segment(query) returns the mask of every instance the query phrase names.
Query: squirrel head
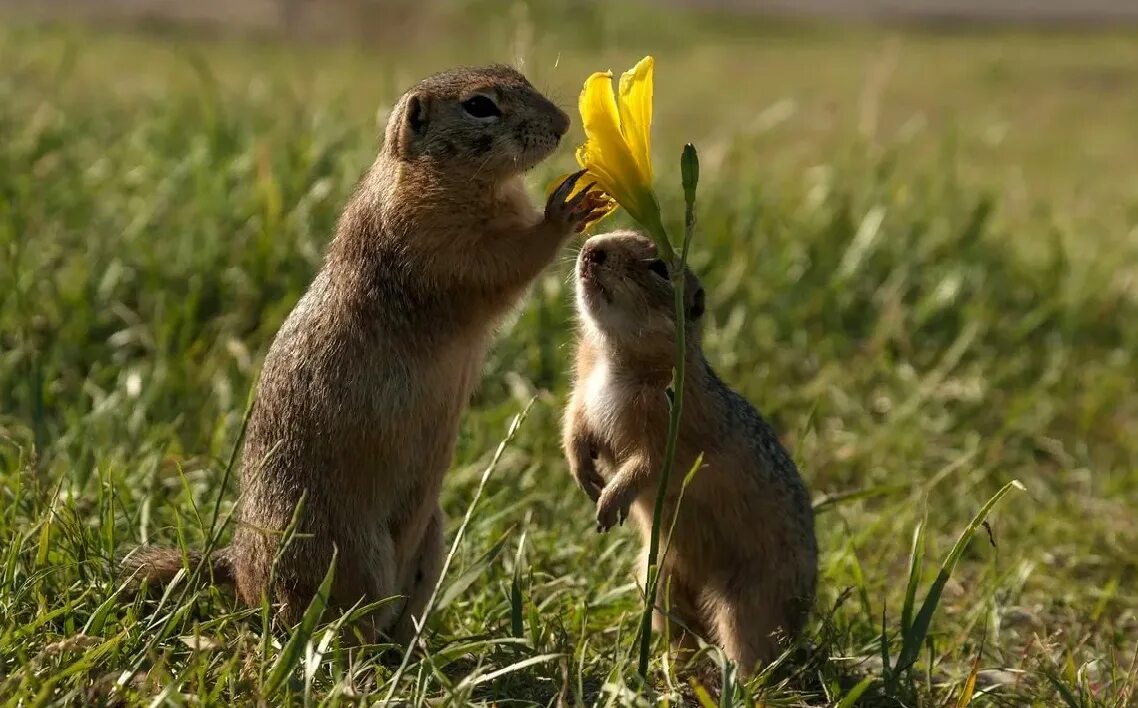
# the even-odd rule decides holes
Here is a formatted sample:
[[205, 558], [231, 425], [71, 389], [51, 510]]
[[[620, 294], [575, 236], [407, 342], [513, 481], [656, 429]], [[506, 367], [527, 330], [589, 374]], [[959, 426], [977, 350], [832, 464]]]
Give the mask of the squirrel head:
[[[577, 309], [585, 327], [602, 336], [608, 345], [633, 353], [669, 356], [675, 349], [675, 292], [666, 263], [657, 256], [656, 246], [644, 235], [631, 231], [617, 231], [594, 236], [585, 243], [579, 253], [576, 266]], [[705, 310], [705, 293], [700, 281], [691, 271], [685, 268], [684, 296], [686, 341], [689, 349], [699, 347], [702, 320]]]
[[550, 155], [569, 128], [569, 116], [533, 87], [523, 74], [509, 67], [496, 65], [486, 67], [454, 69], [425, 78], [404, 94], [393, 110], [386, 129], [384, 151], [391, 157], [402, 162], [428, 164], [434, 169], [472, 180], [500, 182], [528, 170]]

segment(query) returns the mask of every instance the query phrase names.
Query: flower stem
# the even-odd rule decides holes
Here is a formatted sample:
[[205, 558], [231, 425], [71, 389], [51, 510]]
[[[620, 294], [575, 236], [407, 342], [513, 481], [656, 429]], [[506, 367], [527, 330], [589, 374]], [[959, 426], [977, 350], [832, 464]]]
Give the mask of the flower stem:
[[698, 159], [694, 147], [689, 144], [685, 146], [681, 162], [683, 175], [685, 198], [685, 230], [683, 243], [678, 257], [670, 248], [670, 274], [674, 292], [676, 332], [673, 382], [669, 397], [670, 409], [668, 432], [663, 465], [659, 479], [653, 514], [648, 553], [644, 608], [641, 617], [638, 673], [646, 685], [652, 636], [652, 620], [655, 607], [659, 574], [659, 550], [663, 511], [670, 475], [674, 466], [684, 394], [686, 361], [686, 313], [684, 291], [687, 257], [695, 223], [695, 187], [698, 180]]
[[677, 330], [676, 341], [676, 361], [674, 366], [673, 383], [669, 398], [670, 410], [667, 442], [655, 501], [648, 555], [645, 602], [641, 620], [638, 671], [643, 680], [647, 680], [648, 667], [652, 634], [652, 620], [656, 599], [659, 572], [658, 560], [663, 511], [670, 475], [674, 466], [680, 419], [682, 411], [685, 371], [685, 349], [682, 262], [682, 255], [679, 260], [673, 262], [673, 268], [682, 275], [673, 279], [676, 303]]

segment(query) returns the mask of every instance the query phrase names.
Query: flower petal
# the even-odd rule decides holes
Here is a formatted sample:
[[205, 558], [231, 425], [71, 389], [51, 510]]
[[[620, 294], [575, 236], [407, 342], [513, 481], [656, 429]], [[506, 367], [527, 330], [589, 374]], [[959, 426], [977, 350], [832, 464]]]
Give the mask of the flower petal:
[[579, 108], [587, 141], [577, 152], [578, 163], [590, 170], [600, 188], [626, 206], [638, 190], [643, 190], [643, 181], [636, 160], [630, 151], [621, 130], [620, 119], [611, 79], [611, 72], [596, 72], [586, 80], [579, 102]]
[[612, 87], [612, 73], [607, 71], [593, 73], [586, 81], [579, 99], [579, 109], [587, 142], [596, 142], [603, 151], [605, 147], [612, 149], [624, 142], [620, 126], [620, 119]]
[[576, 152], [578, 163], [589, 171], [579, 180], [582, 186], [594, 181], [599, 189], [611, 195], [625, 191], [617, 175], [613, 174], [610, 169], [610, 165], [605, 162], [604, 155], [598, 148], [597, 141], [587, 140], [585, 144], [579, 147]]
[[621, 76], [619, 83], [619, 117], [621, 130], [640, 171], [642, 181], [652, 185], [653, 179], [653, 172], [651, 160], [651, 129], [653, 108], [654, 57], [647, 56], [635, 66]]

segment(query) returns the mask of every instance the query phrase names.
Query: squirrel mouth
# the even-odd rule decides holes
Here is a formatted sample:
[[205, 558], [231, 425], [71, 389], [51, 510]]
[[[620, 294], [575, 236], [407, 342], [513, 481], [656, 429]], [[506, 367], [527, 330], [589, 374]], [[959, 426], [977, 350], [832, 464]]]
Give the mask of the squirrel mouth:
[[523, 137], [521, 141], [521, 149], [515, 163], [521, 173], [527, 173], [552, 154], [561, 142], [558, 137], [552, 140], [530, 139]]
[[582, 264], [578, 277], [582, 285], [582, 289], [586, 295], [595, 298], [600, 298], [604, 303], [608, 304], [612, 302], [612, 298], [600, 280], [596, 271], [597, 267], [593, 264], [587, 262]]

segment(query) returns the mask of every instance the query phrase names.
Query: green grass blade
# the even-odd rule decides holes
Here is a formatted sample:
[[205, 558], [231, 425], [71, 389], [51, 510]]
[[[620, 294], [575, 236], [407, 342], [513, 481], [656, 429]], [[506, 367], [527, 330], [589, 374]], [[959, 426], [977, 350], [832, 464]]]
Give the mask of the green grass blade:
[[896, 667], [898, 673], [907, 671], [917, 659], [920, 649], [923, 644], [944, 588], [961, 556], [976, 532], [999, 501], [1014, 489], [1025, 489], [1017, 479], [1005, 485], [986, 502], [961, 534], [950, 552], [946, 557], [937, 576], [929, 590], [911, 627], [904, 633]]
[[[466, 683], [471, 686], [478, 685], [496, 680], [502, 677], [521, 670], [527, 667], [545, 663], [559, 658], [564, 655], [558, 654], [545, 654], [524, 659], [497, 670], [472, 678]], [[463, 687], [462, 683], [459, 687]]]
[[1049, 682], [1058, 694], [1068, 708], [1084, 708], [1083, 703], [1071, 690], [1066, 684], [1061, 681], [1052, 673], [1048, 671], [1045, 675]]
[[861, 697], [873, 684], [876, 679], [871, 676], [867, 676], [858, 683], [835, 704], [835, 708], [853, 708]]
[[511, 580], [510, 603], [511, 635], [516, 638], [522, 638], [524, 634], [523, 609], [523, 597], [521, 589], [521, 570], [523, 564], [526, 532], [523, 528], [522, 534], [515, 557], [514, 566]]
[[684, 497], [688, 487], [702, 466], [704, 456], [702, 451], [696, 458], [691, 467], [685, 476], [677, 499], [673, 516], [665, 540], [664, 548], [661, 554], [661, 562], [667, 557], [671, 544], [676, 522], [679, 516], [679, 511], [682, 507]]
[[910, 564], [905, 596], [902, 610], [901, 625], [903, 633], [910, 631], [912, 625], [914, 604], [924, 559], [925, 541], [925, 529], [927, 521], [927, 511], [918, 523], [914, 531], [910, 556]]
[[894, 668], [891, 662], [888, 630], [887, 623], [887, 608], [883, 605], [881, 617], [880, 650], [883, 675], [887, 684], [892, 684], [895, 676]]
[[286, 644], [268, 676], [264, 694], [270, 697], [275, 696], [299, 662], [321, 618], [330, 596], [339, 549], [334, 549], [333, 554], [324, 578], [301, 619], [300, 623]]
[[509, 537], [509, 531], [491, 546], [492, 547], [473, 562], [447, 586], [445, 590], [440, 594], [435, 606], [436, 610], [444, 609], [460, 596], [477, 580], [484, 575], [489, 567], [502, 551]]
[[832, 508], [846, 503], [884, 497], [906, 491], [912, 487], [908, 484], [893, 484], [889, 485], [878, 485], [842, 493], [828, 494], [813, 501], [813, 510], [816, 516]]
[[512, 419], [505, 436], [499, 443], [489, 463], [484, 469], [476, 489], [441, 568], [438, 579], [418, 621], [418, 625], [409, 646], [405, 647], [401, 663], [388, 683], [388, 690], [382, 702], [385, 706], [389, 704], [407, 668], [414, 649], [420, 641], [430, 613], [434, 611], [444, 581], [472, 519], [478, 503], [482, 496], [489, 478], [500, 462], [506, 450], [514, 440], [522, 424], [526, 419], [534, 403], [532, 398], [524, 409]]

